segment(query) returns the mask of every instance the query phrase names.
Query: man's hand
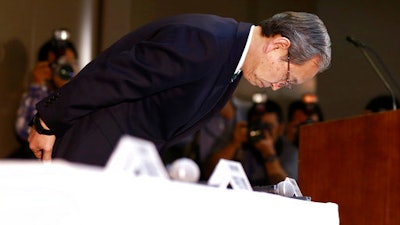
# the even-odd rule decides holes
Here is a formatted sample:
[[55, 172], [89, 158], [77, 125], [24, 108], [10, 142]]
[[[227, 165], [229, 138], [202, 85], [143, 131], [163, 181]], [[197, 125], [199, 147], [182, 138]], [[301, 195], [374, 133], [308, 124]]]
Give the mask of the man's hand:
[[37, 132], [33, 127], [30, 132], [28, 137], [29, 147], [34, 154], [36, 158], [44, 160], [49, 161], [52, 159], [52, 152], [56, 137], [55, 135], [42, 135]]
[[46, 85], [48, 81], [52, 79], [52, 71], [49, 65], [49, 62], [45, 61], [41, 61], [43, 62], [38, 62], [35, 66], [33, 70], [33, 83], [40, 85]]
[[266, 157], [271, 155], [275, 155], [276, 153], [274, 145], [274, 141], [272, 137], [269, 133], [270, 132], [265, 132], [264, 136], [265, 135], [264, 139], [261, 140], [256, 142], [254, 145], [259, 152], [260, 152], [263, 157]]
[[247, 122], [243, 121], [238, 121], [235, 125], [232, 139], [231, 143], [235, 145], [236, 148], [240, 148], [241, 147], [243, 143], [247, 141], [247, 133], [248, 131], [247, 126]]

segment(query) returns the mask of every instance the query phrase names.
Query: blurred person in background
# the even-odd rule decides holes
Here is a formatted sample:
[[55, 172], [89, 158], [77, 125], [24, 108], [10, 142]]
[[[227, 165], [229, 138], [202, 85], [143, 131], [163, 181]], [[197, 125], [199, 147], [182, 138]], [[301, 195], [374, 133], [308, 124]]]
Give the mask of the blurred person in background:
[[164, 162], [167, 166], [175, 160], [183, 157], [192, 159], [196, 162], [200, 169], [201, 175], [200, 180], [203, 181], [207, 180], [208, 176], [205, 166], [207, 157], [212, 153], [221, 148], [232, 140], [232, 132], [239, 122], [240, 124], [237, 107], [234, 102], [234, 97], [222, 108], [220, 112], [210, 119], [198, 132], [176, 145], [165, 151], [163, 155], [161, 155]]
[[41, 100], [48, 96], [52, 92], [67, 83], [78, 72], [77, 63], [78, 54], [74, 45], [69, 39], [69, 32], [64, 29], [58, 29], [54, 31], [52, 38], [44, 43], [40, 48], [38, 53], [37, 62], [33, 69], [31, 79], [27, 89], [22, 95], [17, 112], [17, 116], [15, 124], [17, 139], [22, 146], [15, 152], [10, 155], [10, 158], [35, 158], [31, 151], [29, 149], [27, 140], [30, 129], [29, 124], [36, 112], [36, 104]]
[[284, 124], [283, 112], [281, 106], [276, 102], [272, 100], [267, 100], [266, 102], [258, 103], [254, 103], [248, 112], [248, 120], [244, 123], [237, 123], [230, 142], [222, 148], [210, 155], [208, 159], [207, 166], [208, 176], [212, 172], [220, 159], [234, 160], [241, 163], [252, 186], [260, 186], [276, 184], [288, 177], [295, 179], [298, 177], [298, 153], [297, 148], [293, 145], [283, 136]]
[[320, 122], [324, 120], [323, 112], [318, 102], [318, 99], [316, 95], [312, 93], [307, 93], [302, 96], [301, 100], [297, 100], [293, 101], [289, 104], [288, 111], [287, 124], [286, 128], [285, 133], [286, 138], [290, 141], [296, 146], [299, 147], [299, 128], [301, 125], [313, 123]]
[[389, 111], [394, 109], [394, 106], [396, 106], [396, 108], [400, 107], [399, 99], [395, 98], [393, 103], [393, 97], [390, 95], [379, 95], [369, 100], [369, 102], [365, 105], [364, 112], [367, 113], [374, 113], [378, 112]]

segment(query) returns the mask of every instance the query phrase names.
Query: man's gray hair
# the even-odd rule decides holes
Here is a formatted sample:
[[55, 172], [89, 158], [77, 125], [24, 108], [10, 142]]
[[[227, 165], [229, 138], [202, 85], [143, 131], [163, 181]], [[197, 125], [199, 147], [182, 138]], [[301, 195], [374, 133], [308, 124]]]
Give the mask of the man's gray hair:
[[290, 61], [296, 64], [302, 64], [311, 59], [312, 57], [317, 56], [320, 58], [319, 67], [319, 72], [323, 72], [330, 66], [331, 58], [331, 41], [325, 25], [319, 17], [310, 13], [289, 11], [276, 14], [270, 18], [260, 22], [259, 24], [262, 28], [264, 36], [270, 37], [278, 34], [289, 39], [291, 41], [291, 45], [289, 49]]

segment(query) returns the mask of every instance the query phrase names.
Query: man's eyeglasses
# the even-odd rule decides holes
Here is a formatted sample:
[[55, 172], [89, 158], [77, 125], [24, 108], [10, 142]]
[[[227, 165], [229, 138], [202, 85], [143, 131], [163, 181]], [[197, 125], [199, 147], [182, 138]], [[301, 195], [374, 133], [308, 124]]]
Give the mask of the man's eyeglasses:
[[292, 89], [292, 84], [293, 86], [294, 82], [290, 80], [290, 54], [288, 54], [287, 59], [288, 64], [286, 78], [284, 79], [285, 80], [280, 82], [276, 85], [280, 88], [287, 87], [288, 89]]

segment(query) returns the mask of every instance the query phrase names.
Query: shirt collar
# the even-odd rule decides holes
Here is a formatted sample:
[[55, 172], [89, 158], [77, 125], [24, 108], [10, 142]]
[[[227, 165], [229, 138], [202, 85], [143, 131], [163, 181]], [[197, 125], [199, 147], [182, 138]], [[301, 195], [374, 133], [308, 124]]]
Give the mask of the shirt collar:
[[241, 57], [235, 71], [235, 74], [239, 74], [241, 71], [241, 67], [242, 67], [246, 57], [247, 53], [248, 52], [251, 41], [255, 26], [253, 24], [250, 29], [249, 34], [247, 39], [246, 44]]

